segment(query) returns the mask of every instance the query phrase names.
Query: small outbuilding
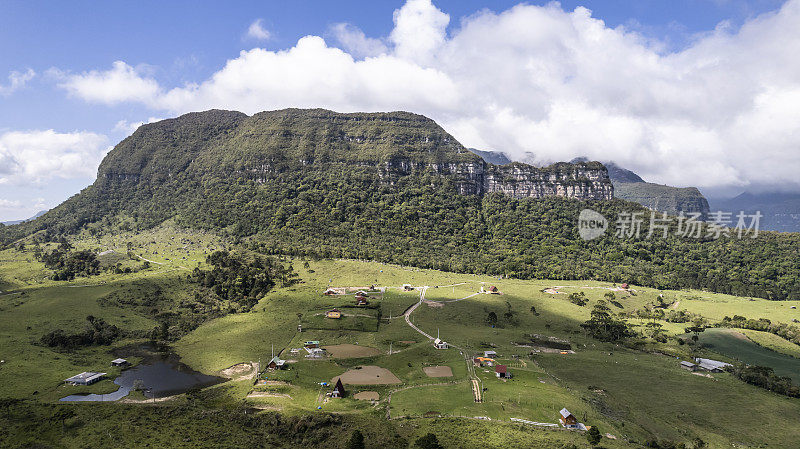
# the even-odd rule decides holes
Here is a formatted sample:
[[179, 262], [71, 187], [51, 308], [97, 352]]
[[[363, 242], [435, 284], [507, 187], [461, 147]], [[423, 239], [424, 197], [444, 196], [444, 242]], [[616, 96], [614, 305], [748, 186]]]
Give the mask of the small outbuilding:
[[75, 386], [83, 386], [90, 385], [97, 382], [103, 378], [107, 373], [89, 372], [83, 372], [64, 380], [64, 382]]
[[408, 284], [403, 284], [403, 290], [406, 291], [413, 291], [414, 289], [414, 287], [412, 285]]
[[307, 348], [319, 348], [320, 344], [320, 342], [315, 340], [311, 341], [307, 341], [304, 343], [304, 347]]
[[680, 364], [681, 368], [694, 372], [698, 370], [698, 366], [696, 364], [686, 361], [681, 361]]
[[621, 285], [620, 283], [620, 288], [625, 290], [629, 289], [629, 284], [627, 283], [622, 283]]
[[487, 290], [489, 294], [500, 294], [500, 292], [498, 288], [496, 286], [492, 285]]
[[561, 408], [559, 420], [560, 424], [564, 427], [568, 429], [580, 429], [580, 424], [575, 416], [570, 413], [566, 408]]
[[323, 294], [327, 296], [335, 295], [339, 293], [336, 290], [332, 289], [328, 288], [330, 289], [325, 290]]
[[281, 360], [278, 356], [274, 356], [270, 361], [266, 367], [270, 370], [280, 370], [285, 368], [285, 364], [286, 362], [285, 360]]
[[335, 386], [329, 395], [333, 398], [340, 398], [345, 396], [346, 395], [346, 391], [342, 383], [341, 379], [337, 379], [336, 385]]
[[326, 318], [335, 319], [340, 319], [342, 316], [342, 312], [337, 309], [332, 309], [328, 311], [325, 313]]
[[495, 373], [496, 377], [503, 379], [510, 379], [512, 376], [510, 372], [509, 373], [506, 365], [504, 365], [499, 364], [495, 366]]
[[365, 306], [369, 304], [369, 301], [367, 296], [356, 296], [355, 301], [356, 306]]
[[726, 368], [733, 366], [729, 363], [723, 362], [710, 359], [700, 358], [695, 358], [695, 361], [700, 368], [710, 372], [720, 373], [725, 371]]
[[433, 346], [437, 349], [449, 349], [449, 344], [446, 342], [438, 338], [436, 338], [433, 343]]
[[497, 357], [497, 353], [496, 352], [492, 350], [487, 350], [489, 351], [484, 351], [484, 357], [487, 358], [495, 358]]
[[112, 360], [111, 365], [115, 367], [123, 367], [129, 365], [129, 363], [126, 359], [118, 358], [119, 359]]

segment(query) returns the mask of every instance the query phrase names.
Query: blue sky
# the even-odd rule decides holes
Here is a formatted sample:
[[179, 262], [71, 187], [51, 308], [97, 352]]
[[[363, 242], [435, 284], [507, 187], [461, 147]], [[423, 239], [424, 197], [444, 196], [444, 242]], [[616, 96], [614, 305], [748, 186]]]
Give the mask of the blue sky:
[[[793, 48], [798, 37], [779, 28], [795, 19], [796, 7], [772, 0], [597, 1], [527, 2], [523, 8], [513, 1], [412, 1], [405, 1], [137, 2], [2, 2], [0, 10], [0, 220], [26, 218], [40, 208], [51, 208], [93, 181], [97, 164], [105, 151], [130, 133], [137, 123], [212, 106], [252, 112], [280, 107], [317, 105], [342, 110], [410, 109], [431, 116], [464, 143], [546, 163], [584, 154], [597, 159], [607, 156], [657, 182], [699, 186], [706, 191], [728, 193], [770, 185], [770, 177], [785, 184], [782, 172], [767, 177], [749, 173], [750, 155], [760, 143], [758, 129], [736, 140], [757, 143], [728, 151], [728, 125], [739, 120], [755, 121], [778, 114], [786, 106], [773, 99], [795, 93], [799, 80], [796, 68], [781, 63], [780, 48]], [[312, 90], [325, 79], [308, 78], [309, 86], [295, 85], [284, 94], [280, 72], [262, 83], [254, 73], [289, 70], [314, 57], [307, 70], [383, 75], [390, 78], [400, 63], [411, 94], [398, 99], [390, 91], [397, 84], [329, 87], [345, 91], [340, 97]], [[720, 94], [733, 99], [710, 106], [701, 96], [718, 97], [719, 72], [695, 69], [710, 58], [719, 58], [726, 73], [742, 73]], [[466, 111], [464, 98], [474, 98], [475, 85], [510, 86], [485, 95], [482, 108]], [[650, 95], [662, 88], [701, 98], [700, 104], [676, 104]], [[742, 53], [764, 54], [775, 48], [773, 72], [762, 76], [764, 61], [739, 59]], [[488, 64], [509, 65], [509, 76], [470, 68], [486, 66], [487, 54], [508, 56]], [[702, 149], [707, 176], [690, 168], [692, 148]], [[797, 158], [775, 149], [772, 161], [797, 170]], [[604, 140], [573, 139], [583, 128], [597, 130]], [[243, 82], [242, 86], [214, 80], [220, 74]], [[776, 132], [799, 134], [788, 123]], [[319, 36], [324, 42], [307, 39], [304, 46], [297, 42], [305, 36]], [[781, 139], [776, 144], [790, 148], [798, 141]], [[620, 93], [641, 80], [640, 91]], [[256, 20], [262, 34], [247, 33]], [[598, 51], [612, 64], [593, 60]], [[686, 111], [699, 111], [697, 116], [685, 121]], [[672, 162], [667, 167], [657, 161], [658, 156]], [[236, 96], [239, 91], [251, 92], [247, 99]], [[245, 69], [227, 66], [232, 59]], [[429, 98], [442, 90], [442, 98]], [[563, 58], [557, 52], [570, 48]]]

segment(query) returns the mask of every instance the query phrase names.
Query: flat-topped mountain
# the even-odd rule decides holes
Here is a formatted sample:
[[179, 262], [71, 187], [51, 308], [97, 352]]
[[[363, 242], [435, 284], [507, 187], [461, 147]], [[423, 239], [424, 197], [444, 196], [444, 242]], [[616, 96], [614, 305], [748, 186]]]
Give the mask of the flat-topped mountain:
[[[105, 234], [149, 229], [168, 221], [180, 227], [210, 231], [263, 253], [316, 257], [364, 259], [452, 271], [551, 279], [601, 279], [667, 288], [706, 288], [726, 293], [783, 299], [798, 295], [796, 248], [797, 236], [763, 236], [773, 244], [761, 245], [761, 239], [721, 240], [679, 238], [673, 233], [663, 239], [627, 239], [614, 237], [614, 221], [621, 212], [647, 211], [643, 206], [613, 198], [614, 189], [603, 163], [582, 161], [539, 167], [517, 162], [493, 165], [465, 148], [431, 119], [406, 112], [341, 114], [324, 110], [287, 109], [248, 116], [237, 112], [213, 110], [144, 125], [110, 151], [100, 165], [95, 183], [35, 220], [0, 228], [0, 244], [11, 244], [20, 240], [59, 241], [61, 236], [78, 233]], [[606, 233], [589, 243], [579, 236], [577, 218], [585, 207], [604, 215], [610, 223]], [[753, 270], [761, 270], [770, 276], [741, 278]], [[686, 254], [704, 254], [688, 263]]]
[[420, 115], [405, 112], [344, 114], [320, 109], [309, 110], [287, 109], [260, 113], [249, 117], [242, 113], [216, 110], [187, 114], [177, 118], [144, 125], [110, 152], [99, 167], [98, 181], [103, 188], [108, 188], [120, 181], [147, 184], [160, 182], [179, 173], [204, 177], [208, 175], [242, 177], [260, 182], [285, 171], [341, 166], [360, 167], [375, 174], [386, 183], [393, 184], [399, 177], [426, 174], [444, 175], [455, 183], [460, 194], [479, 194], [502, 192], [518, 198], [556, 196], [583, 199], [612, 199], [613, 188], [604, 167], [597, 163], [583, 161], [573, 164], [561, 163], [542, 168], [516, 163], [512, 166], [495, 166], [469, 151], [432, 120]]

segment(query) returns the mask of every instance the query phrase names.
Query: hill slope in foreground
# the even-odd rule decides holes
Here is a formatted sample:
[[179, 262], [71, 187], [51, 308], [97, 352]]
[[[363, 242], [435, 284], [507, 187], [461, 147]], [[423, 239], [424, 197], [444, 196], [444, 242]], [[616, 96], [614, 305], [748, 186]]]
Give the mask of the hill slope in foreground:
[[[680, 368], [678, 362], [696, 356], [733, 361], [692, 343], [682, 329], [690, 323], [673, 323], [657, 318], [632, 318], [660, 303], [666, 312], [683, 312], [715, 324], [726, 315], [785, 322], [800, 318], [796, 302], [780, 302], [691, 291], [663, 291], [635, 286], [625, 290], [606, 282], [501, 279], [347, 260], [290, 260], [302, 282], [270, 291], [248, 312], [216, 317], [170, 343], [185, 363], [208, 374], [221, 374], [232, 365], [269, 360], [273, 351], [290, 362], [287, 370], [262, 372], [268, 383], [258, 383], [246, 372], [216, 386], [149, 403], [138, 393], [122, 402], [58, 405], [58, 398], [77, 393], [110, 393], [118, 388], [111, 381], [120, 371], [108, 362], [143, 341], [142, 334], [173, 314], [186, 314], [200, 302], [186, 275], [193, 268], [209, 269], [203, 256], [212, 249], [229, 245], [212, 235], [162, 226], [153, 230], [95, 237], [85, 234], [71, 241], [77, 249], [111, 250], [151, 260], [151, 266], [131, 273], [106, 273], [69, 282], [48, 280], [51, 271], [31, 259], [32, 248], [0, 250], [0, 310], [0, 344], [4, 361], [0, 368], [0, 396], [24, 401], [7, 405], [0, 416], [3, 439], [10, 445], [74, 447], [107, 446], [121, 440], [132, 446], [169, 447], [213, 447], [252, 444], [280, 447], [345, 447], [354, 429], [362, 431], [368, 447], [405, 447], [432, 431], [445, 447], [587, 447], [585, 434], [512, 422], [511, 417], [542, 423], [557, 423], [559, 409], [566, 407], [583, 422], [600, 428], [605, 448], [641, 447], [646, 441], [659, 440], [660, 447], [702, 439], [710, 447], [792, 447], [799, 437], [800, 401], [747, 384], [724, 372], [700, 377]], [[614, 311], [625, 314], [639, 335], [624, 345], [593, 340], [579, 327], [599, 300], [608, 300], [611, 293]], [[87, 314], [119, 327], [126, 334], [109, 345], [90, 345], [66, 351], [41, 345], [39, 337], [59, 327], [70, 334], [82, 330]], [[349, 372], [348, 379], [358, 379], [360, 365], [391, 371], [400, 383], [384, 384], [373, 376], [345, 384], [348, 394], [344, 399], [326, 399], [321, 384]], [[514, 377], [506, 381], [496, 378], [493, 367], [473, 365], [471, 357], [491, 349]], [[63, 379], [82, 371], [106, 371], [110, 377], [89, 387], [64, 386]], [[314, 361], [290, 350], [315, 339], [337, 356]], [[369, 307], [356, 308], [352, 291], [372, 286]], [[453, 346], [448, 350], [436, 350], [421, 332], [440, 336]], [[334, 306], [344, 313], [344, 319], [325, 319], [320, 315]], [[662, 325], [663, 343], [650, 336], [650, 321]], [[572, 293], [584, 294], [589, 304], [580, 307], [569, 300]], [[323, 296], [327, 287], [351, 290], [345, 295]], [[473, 380], [482, 388], [481, 402], [474, 402]], [[407, 314], [413, 329], [402, 315], [422, 297], [426, 300]], [[551, 342], [571, 349], [567, 354], [547, 347]], [[368, 391], [376, 403], [355, 398]], [[496, 285], [500, 294], [479, 293]], [[430, 377], [432, 368], [450, 377]], [[491, 312], [498, 318], [493, 325], [486, 319]]]
[[[562, 163], [540, 169], [519, 162], [500, 166], [489, 164], [463, 147], [432, 120], [411, 113], [340, 114], [329, 111], [293, 109], [260, 113], [250, 117], [238, 112], [208, 111], [145, 125], [114, 148], [101, 163], [95, 183], [71, 199], [33, 221], [0, 229], [0, 241], [8, 244], [24, 239], [52, 240], [82, 231], [98, 234], [135, 229], [149, 229], [171, 218], [184, 227], [215, 232], [274, 253], [364, 259], [458, 272], [483, 273], [521, 278], [598, 279], [667, 288], [703, 288], [719, 292], [779, 299], [800, 297], [799, 235], [761, 234], [757, 239], [708, 238], [704, 229], [702, 238], [646, 238], [649, 212], [640, 205], [611, 199], [612, 187], [605, 168], [597, 162]], [[603, 237], [587, 242], [580, 239], [576, 225], [579, 212], [587, 206], [603, 214], [611, 223]], [[619, 212], [640, 212], [644, 222], [638, 238], [616, 238], [614, 224]]]

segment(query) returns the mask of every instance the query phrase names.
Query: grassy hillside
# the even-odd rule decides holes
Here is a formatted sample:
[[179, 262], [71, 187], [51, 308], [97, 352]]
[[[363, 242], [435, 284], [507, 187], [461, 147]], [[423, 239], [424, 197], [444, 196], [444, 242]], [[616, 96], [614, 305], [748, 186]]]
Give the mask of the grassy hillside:
[[[623, 292], [608, 282], [500, 279], [489, 276], [456, 274], [380, 263], [345, 260], [292, 260], [302, 283], [268, 292], [251, 311], [209, 320], [172, 344], [186, 364], [211, 375], [240, 362], [267, 361], [273, 347], [284, 359], [295, 360], [288, 370], [263, 373], [272, 384], [254, 386], [252, 380], [229, 381], [213, 388], [152, 404], [77, 404], [69, 407], [77, 413], [62, 430], [58, 421], [34, 436], [22, 424], [22, 416], [48, 416], [61, 407], [50, 405], [65, 395], [81, 391], [108, 392], [116, 389], [108, 379], [87, 388], [61, 386], [61, 379], [87, 369], [115, 372], [107, 366], [113, 348], [139, 341], [132, 336], [108, 346], [96, 346], [65, 352], [39, 345], [38, 337], [52, 328], [79, 329], [89, 313], [130, 331], [149, 330], [155, 324], [141, 308], [111, 305], [103, 299], [113, 290], [145, 295], [144, 284], [159, 284], [165, 299], [159, 307], [177, 307], [194, 287], [185, 280], [191, 265], [205, 266], [203, 253], [228, 245], [211, 235], [164, 227], [147, 232], [77, 239], [75, 247], [129, 250], [154, 262], [149, 269], [127, 274], [106, 273], [69, 282], [47, 280], [47, 269], [27, 259], [29, 252], [10, 249], [0, 253], [1, 260], [18, 262], [0, 264], [0, 275], [6, 281], [0, 301], [0, 333], [3, 363], [0, 367], [0, 396], [26, 399], [1, 420], [14, 441], [58, 442], [69, 447], [92, 442], [103, 443], [109, 425], [132, 441], [150, 441], [153, 446], [185, 446], [254, 441], [251, 428], [272, 429], [276, 419], [314, 424], [306, 430], [285, 434], [268, 431], [278, 446], [303, 439], [311, 447], [346, 443], [343, 434], [360, 427], [374, 446], [403, 447], [428, 431], [434, 431], [444, 443], [460, 447], [504, 447], [524, 441], [533, 447], [558, 447], [568, 444], [586, 445], [581, 434], [511, 424], [511, 418], [554, 423], [559, 409], [566, 407], [580, 419], [619, 439], [604, 441], [604, 447], [635, 447], [651, 439], [689, 442], [697, 436], [715, 447], [790, 446], [800, 436], [793, 425], [800, 417], [800, 402], [748, 385], [725, 373], [703, 378], [680, 369], [677, 361], [695, 356], [731, 359], [704, 347], [681, 343], [686, 324], [661, 321], [668, 337], [665, 344], [642, 336], [636, 346], [600, 342], [586, 335], [580, 324], [589, 318], [591, 308], [611, 291], [618, 311], [630, 314], [657, 302], [662, 294], [670, 309], [706, 315], [711, 322], [727, 314], [787, 321], [800, 317], [795, 309], [768, 309], [781, 303], [695, 291], [662, 291], [638, 286]], [[323, 309], [350, 304], [354, 296], [322, 296], [327, 287], [370, 287], [386, 287], [383, 293], [372, 293], [371, 305], [380, 309], [356, 309], [369, 316], [380, 310], [377, 330], [315, 329], [298, 332], [297, 325]], [[325, 401], [322, 383], [362, 366], [376, 366], [389, 370], [401, 383], [384, 385], [347, 385], [350, 397]], [[289, 351], [315, 338], [325, 346], [346, 344], [378, 350], [368, 357], [310, 360]], [[505, 382], [496, 378], [492, 367], [473, 367], [468, 359], [489, 348], [496, 351], [515, 377]], [[425, 285], [425, 300], [408, 318], [423, 331], [441, 337], [456, 347], [438, 351], [402, 318], [402, 313], [417, 302]], [[137, 415], [160, 420], [160, 433], [136, 433], [129, 424]], [[547, 352], [537, 345], [544, 338], [567, 342], [575, 353]], [[449, 367], [453, 377], [428, 377], [425, 367]], [[205, 444], [187, 433], [201, 423], [211, 437]], [[367, 391], [379, 393], [377, 404], [353, 399], [352, 395]], [[589, 304], [580, 307], [569, 301], [569, 293], [583, 292]], [[473, 402], [472, 378], [484, 389], [482, 403]], [[769, 413], [774, 418], [753, 426], [753, 417]], [[503, 294], [479, 293], [495, 284]], [[486, 320], [491, 311], [499, 318], [493, 327]], [[244, 410], [266, 410], [247, 419]], [[644, 333], [646, 320], [631, 320]], [[417, 288], [404, 292], [403, 283]], [[334, 421], [317, 422], [329, 415]]]

